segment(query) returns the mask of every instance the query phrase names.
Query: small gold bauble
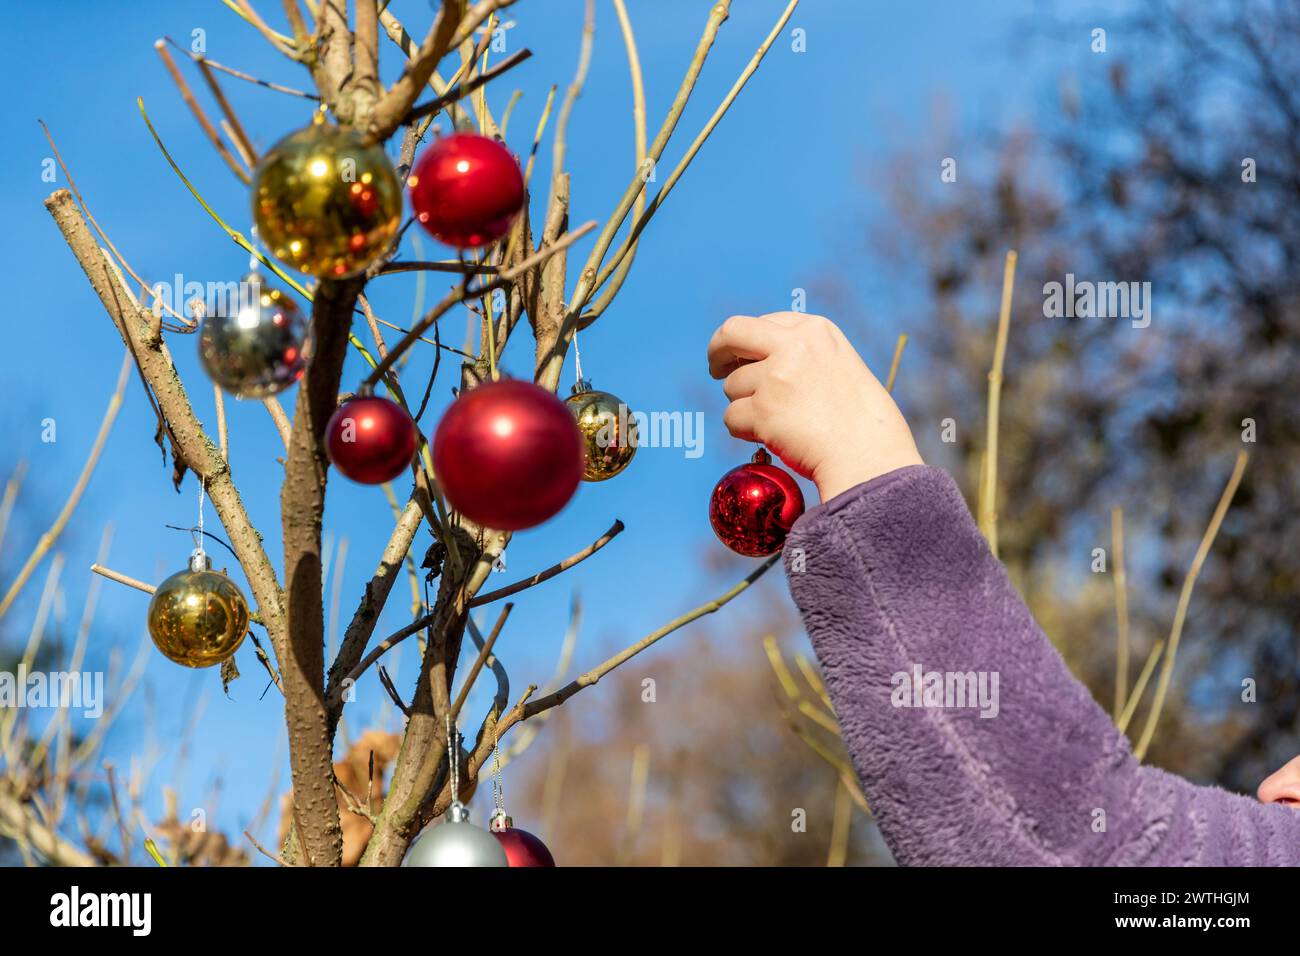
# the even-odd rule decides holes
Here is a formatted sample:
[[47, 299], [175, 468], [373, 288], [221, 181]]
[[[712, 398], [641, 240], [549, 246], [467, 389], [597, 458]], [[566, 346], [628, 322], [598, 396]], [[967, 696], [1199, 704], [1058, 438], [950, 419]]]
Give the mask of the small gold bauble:
[[391, 162], [381, 146], [367, 143], [361, 134], [320, 120], [282, 139], [259, 161], [252, 184], [253, 214], [259, 237], [277, 259], [296, 269], [319, 278], [339, 279], [358, 274], [386, 251], [401, 225], [402, 191]]
[[169, 659], [184, 666], [200, 668], [218, 664], [231, 657], [243, 641], [249, 625], [249, 611], [247, 603], [239, 588], [224, 574], [210, 570], [210, 564], [200, 551], [191, 561], [190, 567], [167, 578], [155, 591], [148, 610], [148, 627], [155, 645]]
[[630, 463], [635, 454], [638, 441], [638, 427], [633, 413], [615, 396], [610, 393], [592, 389], [589, 383], [584, 380], [575, 385], [572, 393], [565, 401], [574, 416], [583, 440], [585, 458], [583, 480], [590, 482], [604, 481], [621, 473]]

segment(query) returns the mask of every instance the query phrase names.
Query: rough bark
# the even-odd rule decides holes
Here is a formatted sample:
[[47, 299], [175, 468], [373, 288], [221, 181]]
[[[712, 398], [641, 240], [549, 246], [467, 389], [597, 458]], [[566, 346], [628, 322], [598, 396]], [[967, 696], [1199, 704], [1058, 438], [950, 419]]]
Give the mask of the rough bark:
[[342, 836], [333, 779], [331, 738], [324, 692], [324, 616], [322, 594], [321, 531], [329, 464], [324, 449], [324, 429], [336, 406], [352, 315], [364, 279], [340, 281], [322, 281], [315, 294], [312, 320], [313, 358], [300, 384], [281, 494], [281, 508], [284, 554], [287, 640], [280, 658], [289, 739], [295, 813], [302, 849], [311, 865], [341, 865]]

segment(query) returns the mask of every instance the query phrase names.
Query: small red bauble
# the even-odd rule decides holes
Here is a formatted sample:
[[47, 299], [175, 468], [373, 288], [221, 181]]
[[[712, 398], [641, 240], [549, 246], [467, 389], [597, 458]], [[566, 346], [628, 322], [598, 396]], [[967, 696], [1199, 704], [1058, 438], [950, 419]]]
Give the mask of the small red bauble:
[[771, 463], [771, 457], [761, 447], [755, 454], [752, 461], [728, 471], [714, 488], [710, 503], [710, 518], [712, 526], [719, 539], [731, 550], [748, 557], [764, 557], [780, 550], [790, 529], [805, 507], [803, 496], [794, 478], [787, 472]]
[[418, 220], [431, 235], [449, 245], [462, 249], [484, 246], [506, 236], [525, 199], [525, 188], [518, 162], [506, 147], [494, 139], [470, 133], [455, 133], [437, 141], [424, 152], [408, 180], [412, 204]]
[[410, 464], [418, 443], [418, 430], [410, 415], [393, 401], [375, 396], [359, 396], [348, 400], [339, 406], [327, 424], [325, 439], [327, 455], [335, 467], [348, 478], [363, 484], [379, 484], [397, 478]]
[[511, 868], [555, 867], [556, 863], [550, 851], [538, 837], [524, 830], [514, 828], [512, 818], [499, 816], [491, 822], [491, 832], [501, 844], [506, 853]]
[[438, 483], [451, 506], [477, 524], [497, 530], [514, 531], [536, 526], [559, 512], [571, 498], [582, 476], [584, 464], [583, 442], [571, 412], [554, 394], [528, 381], [502, 379], [463, 391], [444, 415], [432, 440], [432, 457]]

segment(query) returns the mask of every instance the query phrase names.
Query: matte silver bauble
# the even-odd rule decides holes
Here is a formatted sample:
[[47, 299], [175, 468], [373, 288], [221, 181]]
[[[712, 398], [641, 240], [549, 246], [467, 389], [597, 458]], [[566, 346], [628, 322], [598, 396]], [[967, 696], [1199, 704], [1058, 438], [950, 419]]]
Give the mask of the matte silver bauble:
[[402, 867], [509, 867], [509, 859], [500, 842], [487, 830], [470, 823], [468, 809], [457, 801], [450, 807], [445, 822], [432, 824], [415, 840], [402, 863]]
[[234, 300], [217, 304], [203, 322], [199, 337], [200, 358], [207, 373], [222, 389], [242, 397], [263, 398], [282, 392], [299, 380], [305, 371], [310, 352], [309, 325], [302, 311], [287, 293], [266, 284], [255, 271], [243, 279]]

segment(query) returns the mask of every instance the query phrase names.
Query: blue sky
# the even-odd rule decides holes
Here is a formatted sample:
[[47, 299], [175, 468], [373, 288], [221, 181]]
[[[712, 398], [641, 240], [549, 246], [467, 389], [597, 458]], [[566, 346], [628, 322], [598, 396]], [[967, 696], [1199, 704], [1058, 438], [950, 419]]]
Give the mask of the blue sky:
[[[816, 288], [832, 271], [863, 288], [889, 287], [863, 240], [876, 209], [866, 168], [929, 127], [942, 101], [959, 133], [1016, 115], [1032, 102], [1028, 68], [1009, 39], [1037, 4], [1008, 2], [887, 4], [807, 0], [645, 235], [633, 273], [615, 304], [580, 341], [587, 376], [638, 409], [706, 413], [705, 454], [691, 460], [679, 449], [643, 449], [628, 474], [601, 485], [585, 486], [561, 517], [515, 539], [495, 587], [579, 549], [621, 517], [629, 530], [593, 560], [522, 597], [498, 647], [517, 688], [549, 676], [575, 588], [587, 606], [574, 666], [579, 670], [728, 586], [750, 567], [739, 559], [719, 565], [721, 549], [708, 528], [707, 499], [714, 481], [748, 454], [721, 429], [721, 393], [707, 377], [703, 346], [727, 314], [789, 309], [794, 288], [808, 289], [808, 311], [826, 311]], [[5, 388], [3, 471], [22, 458], [31, 465], [18, 525], [30, 540], [67, 494], [94, 436], [122, 357], [120, 341], [40, 202], [54, 188], [40, 176], [50, 150], [35, 120], [46, 119], [93, 212], [138, 272], [150, 279], [238, 279], [248, 262], [188, 194], [158, 153], [135, 107], [139, 95], [172, 154], [213, 207], [239, 229], [247, 229], [247, 194], [212, 151], [168, 79], [151, 43], [164, 34], [183, 42], [201, 28], [212, 59], [291, 85], [309, 84], [305, 71], [273, 55], [258, 35], [218, 3], [139, 1], [128, 4], [80, 1], [10, 10], [2, 47], [10, 77], [25, 77], [25, 90], [5, 99], [1, 248], [11, 296], [0, 368]], [[246, 645], [237, 658], [244, 676], [225, 700], [214, 672], [186, 672], [155, 655], [111, 745], [121, 761], [148, 735], [165, 745], [155, 782], [179, 784], [183, 806], [198, 805], [215, 778], [223, 782], [216, 823], [236, 832], [256, 809], [284, 747], [281, 704]], [[139, 384], [133, 381], [103, 460], [63, 542], [66, 614], [73, 628], [92, 576], [88, 571], [105, 524], [115, 527], [109, 564], [126, 574], [155, 582], [183, 565], [190, 539], [163, 526], [193, 523], [198, 497], [191, 477], [177, 496], [152, 439], [153, 421]], [[603, 218], [630, 177], [633, 151], [629, 80], [613, 6], [600, 0], [591, 77], [572, 117], [568, 165], [573, 175], [572, 223]], [[567, 84], [574, 70], [581, 19], [581, 0], [525, 0], [510, 13], [509, 49], [529, 46], [534, 56], [492, 91], [497, 114], [514, 85], [526, 90], [511, 122], [510, 146], [525, 152], [550, 83]], [[708, 12], [706, 2], [630, 0], [645, 74], [651, 136], [674, 93]], [[254, 403], [228, 403], [234, 475], [274, 562], [280, 559], [278, 440], [264, 411]], [[777, 18], [784, 0], [738, 0], [660, 169], [670, 169]], [[392, 527], [383, 494], [334, 477], [325, 518], [329, 542], [348, 541], [341, 592], [344, 623]], [[229, 80], [223, 85], [261, 149], [309, 119], [305, 102]], [[145, 595], [108, 583], [101, 592], [92, 652], [101, 661], [115, 642], [132, 655], [144, 632]], [[214, 425], [213, 399], [189, 336], [168, 340], [201, 420]], [[407, 276], [380, 279], [369, 291], [381, 317], [409, 323], [416, 281]], [[885, 317], [850, 330], [869, 362], [886, 363], [899, 326]], [[368, 725], [384, 698], [371, 674], [347, 714], [353, 732]], [[207, 699], [184, 762], [168, 747], [201, 699]], [[410, 596], [403, 580], [377, 632], [400, 628]], [[532, 342], [520, 333], [502, 362], [505, 369], [526, 373]], [[428, 4], [396, 1], [394, 8], [415, 34], [427, 23]], [[408, 697], [415, 664], [409, 647], [396, 668], [397, 685]], [[455, 373], [446, 361], [435, 395], [444, 404]], [[539, 156], [534, 186], [547, 182], [549, 140]], [[24, 634], [34, 610], [30, 601], [12, 613]], [[806, 53], [792, 52], [790, 28], [806, 30]], [[745, 627], [712, 626], [714, 646]], [[343, 385], [355, 386], [362, 363], [351, 357]], [[57, 442], [40, 441], [45, 418], [57, 422]], [[464, 335], [462, 316], [443, 326], [450, 341]], [[702, 629], [677, 633], [675, 642], [705, 642]], [[381, 49], [389, 75], [399, 61], [395, 47]], [[424, 353], [412, 362], [416, 382], [432, 357]], [[18, 557], [13, 534], [2, 560], [10, 567]], [[742, 601], [723, 612], [738, 621], [748, 613]], [[279, 5], [262, 1], [267, 17], [278, 24]], [[783, 592], [778, 574], [764, 586]]]

